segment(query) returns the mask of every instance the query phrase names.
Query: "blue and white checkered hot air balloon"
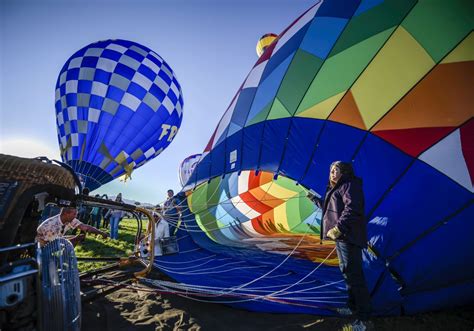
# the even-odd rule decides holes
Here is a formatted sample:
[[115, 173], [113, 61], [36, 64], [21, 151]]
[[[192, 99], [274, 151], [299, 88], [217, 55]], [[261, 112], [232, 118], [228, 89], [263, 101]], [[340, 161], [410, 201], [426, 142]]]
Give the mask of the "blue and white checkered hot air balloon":
[[148, 48], [134, 42], [123, 40], [107, 40], [93, 43], [83, 48], [70, 57], [61, 70], [57, 81], [55, 102], [58, 137], [62, 159], [73, 168], [82, 180], [84, 186], [92, 190], [124, 174], [129, 177], [132, 171], [160, 154], [172, 141], [179, 129], [182, 119], [183, 100], [180, 86], [175, 75], [170, 67], [159, 55]]

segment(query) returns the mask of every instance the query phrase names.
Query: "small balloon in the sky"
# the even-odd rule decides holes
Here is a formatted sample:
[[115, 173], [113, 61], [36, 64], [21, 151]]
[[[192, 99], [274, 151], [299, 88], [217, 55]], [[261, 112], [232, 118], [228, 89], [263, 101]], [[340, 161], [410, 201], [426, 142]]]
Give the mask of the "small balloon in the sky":
[[257, 43], [256, 47], [256, 51], [259, 58], [263, 53], [264, 53], [268, 46], [270, 46], [278, 37], [279, 36], [273, 33], [267, 33], [261, 37]]

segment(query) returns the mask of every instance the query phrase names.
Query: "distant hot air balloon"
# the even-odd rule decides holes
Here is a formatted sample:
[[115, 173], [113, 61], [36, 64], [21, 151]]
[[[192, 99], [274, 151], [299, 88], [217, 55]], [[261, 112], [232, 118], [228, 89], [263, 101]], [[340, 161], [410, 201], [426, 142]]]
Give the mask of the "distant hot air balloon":
[[179, 174], [179, 179], [182, 187], [183, 186], [184, 186], [190, 177], [200, 159], [202, 154], [195, 154], [190, 156], [183, 160], [180, 166], [178, 176]]
[[57, 81], [55, 102], [59, 144], [63, 161], [69, 164], [83, 179], [83, 185], [92, 190], [122, 175], [128, 178], [132, 171], [158, 155], [170, 144], [179, 129], [182, 119], [183, 100], [180, 85], [170, 66], [157, 54], [148, 48], [134, 42], [123, 40], [107, 40], [93, 43], [83, 48], [70, 57], [61, 70]]
[[259, 58], [264, 52], [265, 52], [266, 48], [274, 42], [277, 37], [279, 36], [273, 33], [267, 33], [261, 37], [257, 43], [256, 47], [256, 51]]

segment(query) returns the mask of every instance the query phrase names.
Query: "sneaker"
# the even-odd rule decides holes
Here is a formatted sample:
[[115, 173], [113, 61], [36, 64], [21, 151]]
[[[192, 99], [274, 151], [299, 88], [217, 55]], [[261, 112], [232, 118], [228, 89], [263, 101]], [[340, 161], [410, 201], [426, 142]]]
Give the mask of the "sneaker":
[[346, 307], [342, 308], [337, 308], [336, 310], [339, 315], [344, 316], [351, 316], [353, 314], [352, 310]]
[[351, 325], [351, 330], [356, 331], [364, 331], [373, 330], [373, 327], [372, 322], [368, 321], [355, 320]]

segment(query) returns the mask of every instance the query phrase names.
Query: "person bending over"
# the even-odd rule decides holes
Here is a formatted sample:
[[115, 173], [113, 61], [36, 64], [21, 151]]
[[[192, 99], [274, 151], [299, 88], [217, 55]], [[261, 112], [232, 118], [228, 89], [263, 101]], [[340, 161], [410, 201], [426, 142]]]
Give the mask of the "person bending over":
[[66, 236], [66, 234], [69, 230], [76, 229], [86, 232], [95, 234], [99, 234], [105, 239], [107, 238], [107, 234], [89, 225], [80, 222], [77, 218], [77, 209], [73, 207], [65, 207], [61, 209], [60, 213], [45, 220], [37, 229], [37, 233], [36, 240], [43, 246], [52, 241], [58, 238], [64, 238], [70, 240], [73, 245], [75, 245], [84, 239], [84, 235], [80, 234], [73, 236]]

